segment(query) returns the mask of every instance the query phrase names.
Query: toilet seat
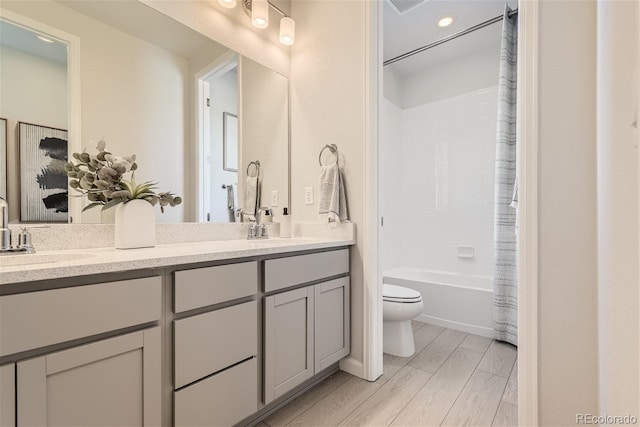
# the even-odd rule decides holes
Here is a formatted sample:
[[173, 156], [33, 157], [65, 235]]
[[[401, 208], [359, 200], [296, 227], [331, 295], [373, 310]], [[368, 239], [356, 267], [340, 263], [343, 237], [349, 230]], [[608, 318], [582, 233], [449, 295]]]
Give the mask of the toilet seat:
[[422, 301], [422, 296], [418, 291], [405, 287], [387, 284], [383, 284], [383, 301], [401, 303], [417, 303]]

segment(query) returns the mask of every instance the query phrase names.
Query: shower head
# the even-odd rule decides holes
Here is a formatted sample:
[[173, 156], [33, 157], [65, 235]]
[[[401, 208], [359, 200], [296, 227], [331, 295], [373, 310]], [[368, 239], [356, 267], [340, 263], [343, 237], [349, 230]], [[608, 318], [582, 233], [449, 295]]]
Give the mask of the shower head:
[[423, 3], [426, 0], [388, 0], [399, 14], [403, 14]]

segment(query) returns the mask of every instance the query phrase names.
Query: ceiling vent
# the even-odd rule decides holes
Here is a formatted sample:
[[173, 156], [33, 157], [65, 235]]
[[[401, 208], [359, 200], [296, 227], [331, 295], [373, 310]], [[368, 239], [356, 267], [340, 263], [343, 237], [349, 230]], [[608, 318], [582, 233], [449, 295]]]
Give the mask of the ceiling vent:
[[403, 14], [418, 6], [426, 0], [388, 0], [394, 7], [399, 14]]

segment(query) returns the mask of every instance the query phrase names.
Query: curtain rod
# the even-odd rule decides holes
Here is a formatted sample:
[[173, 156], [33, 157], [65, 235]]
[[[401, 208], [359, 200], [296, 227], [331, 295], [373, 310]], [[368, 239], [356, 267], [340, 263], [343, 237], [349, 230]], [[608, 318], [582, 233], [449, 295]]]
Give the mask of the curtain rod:
[[[383, 62], [384, 67], [393, 63], [407, 58], [447, 42], [485, 27], [492, 24], [502, 21], [504, 15], [500, 15], [493, 18], [466, 29], [424, 46], [418, 48]], [[510, 18], [518, 13], [518, 9], [508, 12], [508, 17]]]

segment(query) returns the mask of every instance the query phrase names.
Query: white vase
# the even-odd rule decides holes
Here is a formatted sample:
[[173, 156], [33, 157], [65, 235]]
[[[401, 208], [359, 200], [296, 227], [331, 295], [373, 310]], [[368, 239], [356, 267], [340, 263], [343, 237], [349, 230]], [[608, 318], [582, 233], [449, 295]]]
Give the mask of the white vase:
[[101, 224], [114, 224], [115, 222], [115, 216], [116, 208], [114, 207], [110, 207], [110, 208], [103, 210], [101, 210], [101, 216], [100, 218]]
[[154, 247], [156, 240], [156, 220], [154, 208], [151, 204], [144, 200], [135, 199], [128, 202], [117, 205], [115, 216], [115, 248], [120, 249], [130, 249], [135, 248]]

